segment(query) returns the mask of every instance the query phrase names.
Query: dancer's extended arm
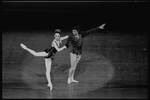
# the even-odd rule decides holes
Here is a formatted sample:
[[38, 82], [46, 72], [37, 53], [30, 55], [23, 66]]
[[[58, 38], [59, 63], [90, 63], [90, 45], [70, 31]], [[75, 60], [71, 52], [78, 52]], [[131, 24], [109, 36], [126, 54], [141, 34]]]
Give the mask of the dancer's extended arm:
[[69, 36], [68, 35], [66, 36], [60, 37], [61, 41], [68, 38]]
[[67, 48], [70, 46], [72, 37], [69, 37], [67, 40], [67, 42], [65, 46]]
[[104, 29], [105, 24], [100, 25], [99, 27], [93, 28], [82, 33], [82, 36], [83, 38], [93, 32], [99, 29]]

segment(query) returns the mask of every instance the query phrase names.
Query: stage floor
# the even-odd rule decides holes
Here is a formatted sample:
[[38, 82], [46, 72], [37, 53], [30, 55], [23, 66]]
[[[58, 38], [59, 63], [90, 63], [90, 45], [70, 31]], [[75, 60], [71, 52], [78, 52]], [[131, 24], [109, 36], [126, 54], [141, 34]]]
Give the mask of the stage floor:
[[[48, 30], [43, 32], [2, 32], [2, 98], [101, 98], [113, 98], [117, 99], [121, 98], [140, 99], [148, 99], [148, 36], [138, 35], [127, 35], [123, 34], [119, 35], [118, 33], [108, 32], [102, 34], [98, 33], [94, 33], [84, 38], [83, 47], [83, 52], [81, 60], [78, 65], [76, 69], [75, 75], [75, 79], [79, 81], [79, 83], [75, 83], [67, 84], [68, 73], [70, 66], [70, 62], [69, 55], [71, 48], [60, 52], [56, 54], [55, 59], [52, 63], [51, 78], [53, 86], [53, 90], [49, 91], [45, 74], [45, 67], [44, 58], [40, 57], [35, 57], [20, 47], [20, 43], [24, 43], [28, 47], [38, 52], [42, 51], [50, 46], [53, 38], [53, 34], [49, 34]], [[62, 46], [67, 42], [64, 40]], [[63, 33], [62, 36], [63, 36], [68, 33]]]

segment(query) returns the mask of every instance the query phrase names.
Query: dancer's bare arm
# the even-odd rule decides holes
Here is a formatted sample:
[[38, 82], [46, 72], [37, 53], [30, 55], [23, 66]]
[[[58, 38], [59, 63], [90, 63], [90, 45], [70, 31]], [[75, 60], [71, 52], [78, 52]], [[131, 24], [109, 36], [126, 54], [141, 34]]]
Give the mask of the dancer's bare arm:
[[103, 24], [98, 27], [94, 28], [93, 28], [82, 33], [83, 38], [84, 37], [95, 31], [99, 29], [104, 29], [104, 26], [107, 24]]
[[59, 53], [61, 51], [64, 49], [66, 49], [66, 47], [64, 46], [61, 48], [58, 47], [54, 41], [53, 40], [53, 45]]
[[69, 47], [71, 43], [71, 39], [73, 38], [69, 37], [67, 40], [67, 42], [65, 46], [67, 49]]
[[61, 40], [67, 39], [69, 36], [68, 35], [66, 36], [60, 37]]

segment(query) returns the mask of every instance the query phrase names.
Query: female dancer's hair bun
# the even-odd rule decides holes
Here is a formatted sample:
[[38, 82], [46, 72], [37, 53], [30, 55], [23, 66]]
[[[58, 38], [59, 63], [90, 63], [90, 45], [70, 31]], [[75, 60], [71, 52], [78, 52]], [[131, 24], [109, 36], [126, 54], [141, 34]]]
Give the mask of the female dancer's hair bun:
[[56, 33], [60, 33], [61, 32], [60, 29], [56, 29], [55, 32]]

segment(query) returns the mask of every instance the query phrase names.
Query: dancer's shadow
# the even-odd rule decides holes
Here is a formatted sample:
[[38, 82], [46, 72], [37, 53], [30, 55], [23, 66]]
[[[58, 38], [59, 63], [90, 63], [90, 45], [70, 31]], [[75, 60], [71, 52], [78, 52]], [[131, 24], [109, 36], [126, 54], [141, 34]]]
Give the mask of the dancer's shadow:
[[75, 77], [79, 77], [77, 76], [80, 75], [84, 73], [89, 65], [89, 62], [90, 64], [91, 60], [81, 60], [83, 61], [79, 62], [76, 68], [75, 75]]
[[[61, 64], [53, 63], [52, 68], [52, 76], [55, 75], [63, 75], [68, 74], [69, 70], [71, 67], [71, 65], [69, 64]], [[76, 78], [77, 76], [84, 73], [91, 62], [95, 61], [97, 59], [90, 59], [86, 60], [83, 60], [79, 62], [76, 68], [75, 75]]]
[[[68, 74], [70, 68], [71, 68], [70, 64], [64, 64], [58, 65], [60, 64], [55, 64], [52, 66], [56, 68], [54, 69], [52, 69], [52, 74], [56, 74], [58, 75], [63, 74], [61, 75]], [[80, 61], [76, 68], [75, 75], [76, 78], [79, 74], [81, 74], [85, 72], [88, 65], [89, 64], [85, 63], [90, 61], [82, 61], [81, 63]], [[54, 75], [52, 75], [52, 76], [53, 76]]]
[[66, 74], [68, 71], [70, 67], [70, 65], [66, 64], [60, 64], [62, 65], [56, 64], [53, 65], [56, 69], [53, 70], [53, 74], [58, 74], [56, 75], [62, 74]]
[[81, 74], [85, 72], [87, 67], [87, 66], [86, 62], [85, 64], [83, 64], [84, 62], [81, 63], [80, 62], [76, 68], [75, 74], [75, 78], [76, 77]]

